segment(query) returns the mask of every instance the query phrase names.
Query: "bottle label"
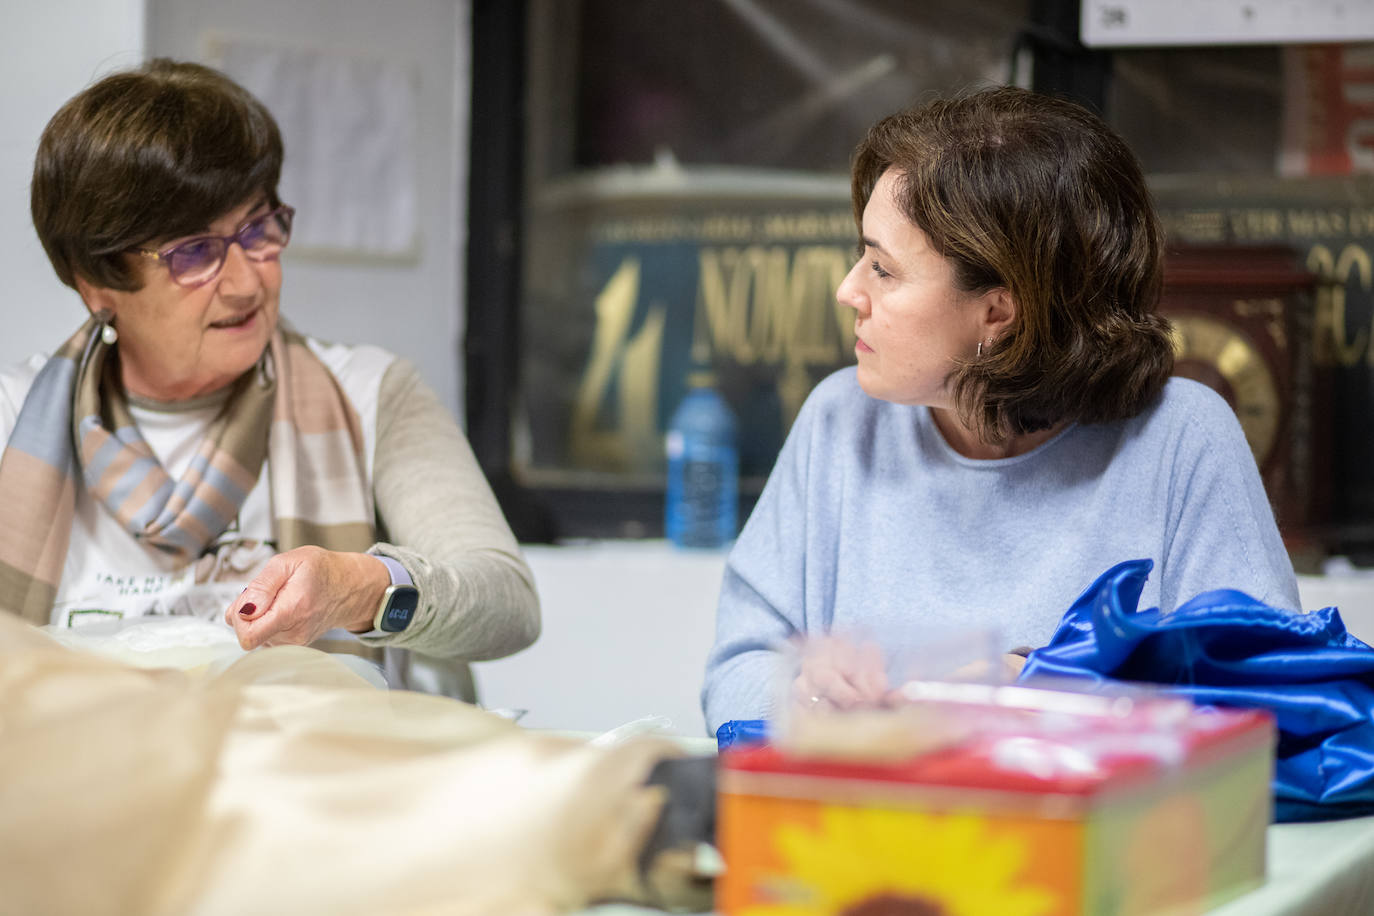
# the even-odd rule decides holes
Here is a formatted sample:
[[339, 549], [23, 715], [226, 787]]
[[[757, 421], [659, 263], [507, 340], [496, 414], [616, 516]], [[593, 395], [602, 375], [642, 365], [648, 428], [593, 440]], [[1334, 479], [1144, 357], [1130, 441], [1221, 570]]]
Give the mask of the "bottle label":
[[732, 540], [736, 534], [738, 459], [734, 449], [709, 443], [679, 441], [675, 453], [670, 436], [669, 449], [666, 523], [668, 537], [678, 545], [694, 547], [720, 547]]

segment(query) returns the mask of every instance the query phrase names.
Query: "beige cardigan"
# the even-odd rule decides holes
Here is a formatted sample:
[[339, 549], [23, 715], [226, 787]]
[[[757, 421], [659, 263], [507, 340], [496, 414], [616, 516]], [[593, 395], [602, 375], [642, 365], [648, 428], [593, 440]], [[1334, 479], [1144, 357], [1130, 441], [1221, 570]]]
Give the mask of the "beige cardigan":
[[[464, 662], [498, 658], [529, 646], [539, 634], [540, 615], [533, 577], [461, 430], [409, 361], [397, 360], [385, 371], [379, 392], [373, 484], [381, 540], [372, 551], [398, 560], [408, 571], [420, 593], [421, 603], [408, 629], [396, 635], [360, 637], [365, 644], [416, 650], [431, 661], [439, 659]], [[471, 699], [470, 676], [463, 667], [442, 663], [456, 681], [422, 686]], [[388, 659], [389, 673], [395, 674], [396, 660]]]

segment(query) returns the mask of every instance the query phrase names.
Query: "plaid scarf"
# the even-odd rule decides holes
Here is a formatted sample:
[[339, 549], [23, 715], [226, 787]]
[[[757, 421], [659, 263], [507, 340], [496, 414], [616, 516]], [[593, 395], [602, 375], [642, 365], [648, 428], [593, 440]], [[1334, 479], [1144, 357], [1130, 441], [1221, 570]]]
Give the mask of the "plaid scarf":
[[102, 324], [92, 317], [49, 359], [34, 380], [0, 460], [0, 607], [39, 625], [48, 624], [64, 565], [76, 506], [77, 478], [142, 544], [187, 563], [195, 561], [235, 518], [268, 459], [276, 547], [280, 552], [310, 543], [333, 550], [365, 551], [375, 540], [373, 504], [365, 470], [364, 441], [358, 416], [331, 373], [297, 333], [278, 328], [258, 365], [240, 377], [181, 480], [172, 480], [144, 441], [131, 415], [111, 346], [101, 340]]

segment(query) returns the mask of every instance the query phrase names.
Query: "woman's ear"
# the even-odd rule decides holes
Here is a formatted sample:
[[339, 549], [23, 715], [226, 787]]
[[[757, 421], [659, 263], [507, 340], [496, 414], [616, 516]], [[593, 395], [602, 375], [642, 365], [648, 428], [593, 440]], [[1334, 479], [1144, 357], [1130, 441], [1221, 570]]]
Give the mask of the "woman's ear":
[[1017, 317], [1018, 307], [1009, 290], [1004, 287], [996, 287], [981, 296], [980, 305], [982, 310], [981, 319], [984, 326], [984, 337], [996, 338], [1009, 329]]
[[114, 290], [98, 286], [78, 275], [75, 279], [77, 291], [92, 315], [106, 309], [113, 317], [117, 312], [116, 306], [118, 297]]

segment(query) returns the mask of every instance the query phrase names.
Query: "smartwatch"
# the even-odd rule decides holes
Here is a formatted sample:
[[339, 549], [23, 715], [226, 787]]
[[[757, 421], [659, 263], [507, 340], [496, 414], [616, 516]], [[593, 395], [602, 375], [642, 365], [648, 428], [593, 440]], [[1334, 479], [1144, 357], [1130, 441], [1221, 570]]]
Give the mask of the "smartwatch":
[[390, 633], [400, 632], [406, 629], [415, 615], [419, 602], [419, 594], [405, 568], [397, 561], [391, 558], [372, 554], [387, 567], [392, 584], [386, 589], [374, 618], [373, 625], [374, 629]]

